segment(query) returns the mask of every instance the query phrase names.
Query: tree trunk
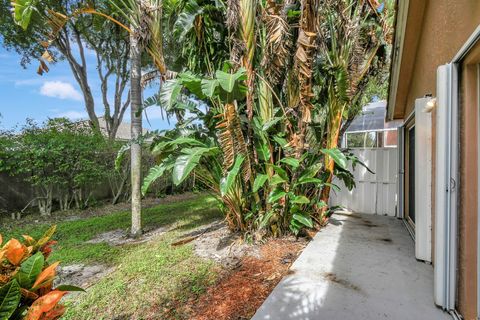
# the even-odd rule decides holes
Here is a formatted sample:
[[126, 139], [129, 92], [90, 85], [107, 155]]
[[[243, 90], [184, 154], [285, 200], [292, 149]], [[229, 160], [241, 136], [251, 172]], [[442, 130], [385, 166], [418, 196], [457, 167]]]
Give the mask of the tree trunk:
[[[339, 109], [332, 113], [329, 117], [327, 140], [326, 149], [333, 149], [338, 147], [339, 137], [340, 130], [342, 121], [342, 116], [344, 108], [342, 107]], [[328, 175], [325, 182], [329, 185], [324, 186], [321, 193], [320, 200], [328, 204], [331, 189], [329, 184], [331, 184], [333, 179], [334, 168], [335, 164], [333, 159], [325, 154], [325, 170]], [[325, 219], [329, 218], [325, 214], [328, 207], [322, 207], [321, 214], [320, 218]]]
[[142, 121], [141, 114], [138, 114], [141, 107], [142, 100], [141, 85], [141, 49], [134, 31], [130, 37], [131, 83], [131, 168], [131, 199], [132, 215], [131, 234], [134, 238], [140, 236], [142, 232], [141, 219], [141, 152], [142, 152], [140, 140], [142, 132]]

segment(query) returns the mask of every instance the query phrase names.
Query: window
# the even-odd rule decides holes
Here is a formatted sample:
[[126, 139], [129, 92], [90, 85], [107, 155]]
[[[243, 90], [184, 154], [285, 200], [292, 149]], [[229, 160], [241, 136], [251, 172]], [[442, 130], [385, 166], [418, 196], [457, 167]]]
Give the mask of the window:
[[385, 130], [371, 131], [351, 132], [347, 132], [345, 135], [347, 148], [374, 148], [393, 147], [397, 147], [397, 129], [393, 130]]

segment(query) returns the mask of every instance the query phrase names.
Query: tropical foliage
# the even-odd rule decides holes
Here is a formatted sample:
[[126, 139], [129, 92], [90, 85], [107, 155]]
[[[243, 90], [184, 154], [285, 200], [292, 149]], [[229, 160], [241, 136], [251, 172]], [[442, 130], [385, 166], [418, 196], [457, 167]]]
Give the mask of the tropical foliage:
[[[168, 113], [181, 115], [182, 120], [176, 129], [159, 137], [151, 148], [159, 164], [152, 168], [144, 183], [143, 192], [158, 177], [170, 174], [174, 183], [179, 183], [189, 175], [193, 175], [215, 193], [223, 205], [227, 221], [232, 229], [248, 232], [255, 236], [267, 234], [280, 235], [290, 231], [297, 233], [303, 228], [323, 224], [330, 213], [327, 206], [330, 190], [340, 188], [332, 183], [335, 174], [350, 190], [355, 184], [347, 168], [360, 162], [352, 155], [337, 148], [342, 121], [362, 102], [364, 86], [384, 72], [390, 35], [389, 24], [393, 5], [374, 1], [330, 0], [274, 1], [231, 0], [226, 3], [203, 1], [194, 2], [195, 10], [191, 10], [193, 1], [187, 2], [176, 23], [164, 24], [173, 34], [181, 32], [184, 37], [169, 39], [187, 47], [179, 57], [189, 62], [187, 68], [180, 71], [176, 78], [164, 82], [156, 101]], [[205, 54], [202, 42], [203, 36], [211, 33], [211, 27], [217, 28], [217, 39], [208, 43], [228, 41], [229, 47], [224, 53], [216, 51], [214, 56]], [[214, 25], [203, 26], [202, 21], [218, 21], [218, 10], [223, 12], [224, 21]], [[210, 58], [203, 69], [200, 62]]]
[[347, 171], [349, 164], [359, 160], [337, 148], [342, 122], [353, 115], [364, 97], [364, 87], [384, 71], [390, 39], [393, 2], [372, 0], [285, 0], [281, 1], [229, 0], [225, 2], [209, 0], [165, 0], [160, 7], [159, 1], [121, 0], [117, 6], [118, 18], [127, 21], [156, 67], [154, 74], [161, 75], [161, 89], [157, 96], [147, 99], [145, 107], [158, 105], [179, 120], [176, 128], [157, 137], [152, 149], [158, 164], [151, 169], [144, 182], [143, 192], [147, 191], [150, 184], [161, 176], [170, 175], [174, 183], [179, 184], [189, 176], [193, 176], [213, 192], [223, 205], [225, 215], [231, 229], [246, 232], [255, 237], [270, 234], [277, 236], [291, 231], [297, 233], [303, 228], [323, 224], [329, 215], [327, 203], [331, 189], [338, 189], [332, 182], [336, 173], [349, 189], [355, 185]]
[[[51, 246], [57, 243], [50, 239], [56, 230], [55, 226], [47, 231], [40, 239], [36, 240], [25, 234], [23, 243], [13, 238], [6, 242], [0, 250], [0, 319], [15, 320], [52, 320], [59, 319], [65, 311], [65, 307], [59, 304], [62, 297], [70, 291], [83, 291], [83, 289], [68, 285], [58, 285], [54, 287], [56, 272], [59, 262], [51, 263], [47, 260], [52, 250]], [[0, 245], [2, 245], [2, 238], [0, 234]]]

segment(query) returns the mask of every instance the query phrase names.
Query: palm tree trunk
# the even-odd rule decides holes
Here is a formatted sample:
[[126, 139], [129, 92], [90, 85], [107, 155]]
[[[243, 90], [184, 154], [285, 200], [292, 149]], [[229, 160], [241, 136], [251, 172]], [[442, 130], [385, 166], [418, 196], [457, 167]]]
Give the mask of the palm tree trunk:
[[[329, 115], [327, 132], [328, 132], [327, 136], [326, 149], [333, 149], [338, 148], [339, 136], [341, 128], [342, 120], [343, 113], [346, 106], [344, 105], [338, 106], [334, 101], [331, 105], [332, 110]], [[327, 185], [323, 187], [320, 198], [320, 200], [328, 204], [331, 189], [330, 184], [332, 183], [334, 175], [334, 168], [335, 164], [333, 159], [329, 156], [325, 154], [325, 172], [327, 173], [327, 177], [326, 181]], [[327, 207], [323, 207], [320, 211], [320, 218], [325, 219], [329, 218], [325, 214]], [[335, 105], [335, 108], [332, 107]]]
[[311, 111], [313, 107], [310, 99], [313, 97], [312, 88], [313, 62], [316, 50], [316, 42], [318, 35], [316, 31], [317, 15], [317, 8], [318, 4], [316, 0], [304, 0], [302, 3], [302, 11], [299, 32], [297, 40], [297, 50], [295, 54], [295, 67], [298, 73], [299, 105], [299, 110], [298, 129], [294, 137], [296, 149], [295, 154], [296, 158], [300, 158], [304, 151], [305, 145], [305, 137], [308, 124], [311, 122]]
[[141, 81], [141, 49], [134, 30], [130, 37], [131, 82], [131, 137], [132, 141], [131, 146], [131, 205], [132, 213], [131, 234], [134, 238], [140, 236], [142, 232], [141, 219], [141, 157], [142, 152], [140, 140], [142, 133], [142, 116], [140, 111], [142, 102]]

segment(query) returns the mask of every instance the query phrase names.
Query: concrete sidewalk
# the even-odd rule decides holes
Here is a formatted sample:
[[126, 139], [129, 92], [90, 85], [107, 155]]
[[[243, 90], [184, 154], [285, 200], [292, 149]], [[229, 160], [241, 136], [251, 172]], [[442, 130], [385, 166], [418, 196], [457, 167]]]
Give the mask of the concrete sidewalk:
[[252, 320], [350, 320], [398, 319], [405, 320], [433, 320], [452, 319], [449, 315], [436, 307], [433, 301], [433, 270], [430, 265], [417, 261], [414, 257], [414, 243], [400, 220], [388, 217], [369, 215], [336, 215], [332, 217], [330, 224], [319, 232], [292, 266], [293, 273], [282, 280], [255, 314]]

